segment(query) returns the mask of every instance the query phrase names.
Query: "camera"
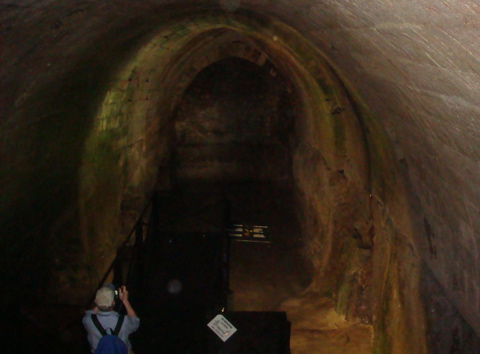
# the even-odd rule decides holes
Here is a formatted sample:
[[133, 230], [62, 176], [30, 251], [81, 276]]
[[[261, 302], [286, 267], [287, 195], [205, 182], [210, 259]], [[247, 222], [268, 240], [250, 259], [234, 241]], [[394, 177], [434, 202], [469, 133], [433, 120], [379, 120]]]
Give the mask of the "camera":
[[119, 299], [120, 291], [120, 290], [122, 286], [120, 286], [114, 285], [114, 295], [115, 299]]

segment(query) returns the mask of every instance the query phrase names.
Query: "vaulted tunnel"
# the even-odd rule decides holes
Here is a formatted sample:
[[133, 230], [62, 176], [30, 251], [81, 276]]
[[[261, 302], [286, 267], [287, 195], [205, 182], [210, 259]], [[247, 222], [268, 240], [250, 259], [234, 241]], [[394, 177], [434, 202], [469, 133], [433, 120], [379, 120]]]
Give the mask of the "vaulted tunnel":
[[[237, 305], [249, 309], [285, 309], [292, 319], [292, 351], [317, 352], [330, 340], [329, 352], [351, 350], [370, 352], [474, 352], [479, 344], [477, 255], [478, 199], [478, 109], [473, 92], [480, 71], [471, 46], [476, 42], [468, 24], [474, 24], [478, 8], [464, 1], [450, 18], [446, 8], [402, 0], [394, 15], [386, 3], [368, 9], [362, 2], [265, 3], [260, 1], [180, 2], [75, 3], [15, 1], [1, 5], [4, 46], [1, 76], [2, 98], [2, 279], [6, 289], [1, 311], [28, 318], [31, 304], [85, 304], [149, 198], [157, 191], [214, 192], [219, 188], [251, 214], [269, 219], [267, 209], [278, 215], [271, 218], [272, 229], [285, 234], [276, 242], [292, 252], [271, 253], [270, 264], [278, 263], [288, 281], [243, 277], [252, 270], [245, 266], [242, 245], [234, 250]], [[465, 21], [455, 32], [442, 18]], [[443, 49], [449, 44], [463, 55], [453, 56]], [[247, 203], [261, 195], [264, 200], [255, 206]], [[332, 323], [318, 323], [318, 317], [331, 318]], [[21, 336], [13, 325], [6, 333]], [[252, 292], [259, 296], [249, 302]]]

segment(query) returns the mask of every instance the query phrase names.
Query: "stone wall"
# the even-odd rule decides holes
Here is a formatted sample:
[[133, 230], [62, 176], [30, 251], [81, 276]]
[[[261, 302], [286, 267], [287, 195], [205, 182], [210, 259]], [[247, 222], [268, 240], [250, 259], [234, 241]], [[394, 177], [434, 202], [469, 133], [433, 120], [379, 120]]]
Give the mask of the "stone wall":
[[287, 83], [270, 63], [259, 66], [243, 59], [229, 58], [211, 65], [201, 71], [186, 92], [184, 97], [180, 103], [175, 118], [175, 162], [176, 178], [181, 181], [254, 181], [270, 180], [284, 182], [291, 180], [291, 165], [290, 140], [294, 119], [293, 113], [288, 117], [285, 112], [292, 109], [287, 89]]

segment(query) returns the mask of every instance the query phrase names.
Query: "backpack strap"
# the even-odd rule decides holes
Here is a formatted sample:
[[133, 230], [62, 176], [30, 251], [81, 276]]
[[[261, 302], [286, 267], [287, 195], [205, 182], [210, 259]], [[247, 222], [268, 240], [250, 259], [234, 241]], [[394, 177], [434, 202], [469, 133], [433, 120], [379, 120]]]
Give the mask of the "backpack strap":
[[[94, 324], [97, 329], [98, 329], [102, 336], [104, 336], [108, 334], [101, 324], [100, 323], [96, 314], [92, 314], [91, 317]], [[112, 334], [116, 336], [118, 336], [124, 321], [124, 316], [120, 315], [117, 322], [116, 326]]]
[[105, 329], [103, 328], [98, 319], [96, 314], [91, 314], [91, 317], [94, 324], [97, 329], [98, 329], [102, 336], [108, 335]]
[[118, 336], [119, 333], [123, 324], [124, 320], [124, 315], [120, 315], [118, 319], [118, 321], [113, 333], [113, 335]]

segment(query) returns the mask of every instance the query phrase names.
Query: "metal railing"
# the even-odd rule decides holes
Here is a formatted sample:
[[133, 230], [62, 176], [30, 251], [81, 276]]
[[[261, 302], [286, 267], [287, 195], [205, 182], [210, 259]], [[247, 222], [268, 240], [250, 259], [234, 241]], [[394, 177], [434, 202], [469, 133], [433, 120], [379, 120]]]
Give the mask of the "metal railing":
[[[49, 349], [54, 353], [64, 346], [69, 347], [64, 341], [63, 334], [73, 330], [76, 334], [76, 330], [83, 335], [79, 328], [81, 327], [81, 317], [75, 319], [63, 326], [61, 331], [57, 331], [50, 328], [35, 316], [26, 308], [19, 308], [18, 324], [22, 329], [22, 333], [25, 325], [36, 329], [42, 338], [49, 339]], [[136, 238], [134, 245], [134, 249], [138, 251], [142, 246], [144, 231], [144, 227], [150, 225], [145, 220], [155, 196], [150, 197], [140, 214], [134, 225], [118, 249], [122, 249], [129, 245], [134, 234]], [[118, 253], [102, 277], [96, 290], [102, 286], [115, 268], [119, 260]], [[76, 307], [80, 313], [82, 309], [88, 308], [95, 297], [94, 293], [86, 305], [69, 305], [69, 311]], [[40, 306], [48, 307], [49, 311], [62, 307], [62, 304], [40, 304]], [[134, 260], [133, 256], [128, 267], [129, 274]], [[72, 352], [81, 352], [82, 345], [77, 350]], [[25, 343], [21, 345], [29, 345]], [[21, 324], [22, 321], [26, 324]]]
[[[150, 223], [144, 221], [144, 217], [145, 217], [149, 209], [151, 208], [156, 195], [153, 195], [148, 201], [134, 225], [124, 241], [119, 247], [118, 250], [124, 249], [129, 244], [131, 239], [134, 234], [136, 238], [134, 245], [134, 251], [138, 252], [143, 245], [143, 229], [145, 225], [149, 227]], [[99, 282], [95, 292], [89, 300], [87, 306], [95, 299], [96, 291], [103, 286], [108, 278], [119, 262], [118, 251], [115, 257]], [[133, 253], [127, 270], [127, 283], [122, 285], [127, 285], [129, 279], [131, 275], [131, 271], [134, 259], [134, 255]]]

